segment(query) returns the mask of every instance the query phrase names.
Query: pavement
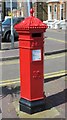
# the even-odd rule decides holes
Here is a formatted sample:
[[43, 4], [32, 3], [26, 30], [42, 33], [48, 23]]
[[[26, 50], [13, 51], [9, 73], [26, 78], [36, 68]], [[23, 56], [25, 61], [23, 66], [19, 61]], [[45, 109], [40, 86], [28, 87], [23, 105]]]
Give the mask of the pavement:
[[[3, 118], [13, 118], [15, 120], [15, 118], [60, 118], [65, 119], [66, 116], [65, 111], [65, 107], [67, 100], [66, 98], [65, 100], [65, 93], [67, 93], [67, 89], [65, 89], [65, 77], [63, 76], [64, 77], [55, 78], [49, 82], [45, 82], [44, 87], [45, 93], [47, 98], [46, 103], [45, 110], [41, 112], [33, 114], [34, 115], [30, 115], [26, 113], [19, 111], [19, 100], [20, 96], [19, 93], [20, 95], [19, 83], [17, 86], [13, 87], [6, 86], [1, 88], [0, 89], [1, 93], [2, 91], [2, 95], [0, 95], [0, 117]], [[18, 42], [15, 42], [14, 45], [14, 49], [11, 48], [11, 43], [3, 43], [1, 44], [0, 57], [0, 61], [10, 60], [14, 59], [18, 59], [19, 57], [19, 51]], [[45, 53], [43, 54], [48, 55], [55, 54], [63, 52], [66, 52], [65, 46], [62, 46], [60, 49], [59, 45], [57, 51], [55, 47], [49, 47], [51, 48], [49, 49], [45, 48]], [[60, 85], [61, 87], [61, 88], [59, 87]], [[48, 44], [50, 44], [49, 42]], [[52, 45], [54, 46], [54, 44]], [[47, 41], [47, 38], [46, 39]]]
[[[65, 77], [61, 77], [54, 79], [48, 82], [45, 79], [44, 88], [45, 93], [46, 97], [45, 102], [44, 111], [39, 112], [31, 115], [26, 113], [19, 110], [19, 104], [20, 94], [20, 90], [19, 85], [18, 85], [14, 87], [13, 88], [8, 86], [2, 87], [2, 105], [1, 110], [2, 114], [2, 118], [42, 118], [40, 119], [45, 118], [62, 118], [61, 120], [66, 117], [66, 112], [65, 108], [67, 101], [67, 99], [65, 99], [65, 94], [67, 93], [67, 89], [65, 89]], [[1, 102], [1, 98], [0, 96], [0, 100]], [[59, 87], [60, 86], [62, 87]]]
[[3, 43], [1, 44], [0, 57], [0, 61], [3, 60], [1, 61], [8, 60], [15, 59], [19, 58], [19, 51], [18, 42], [15, 42], [14, 44], [14, 48], [12, 50], [11, 45], [11, 43]]

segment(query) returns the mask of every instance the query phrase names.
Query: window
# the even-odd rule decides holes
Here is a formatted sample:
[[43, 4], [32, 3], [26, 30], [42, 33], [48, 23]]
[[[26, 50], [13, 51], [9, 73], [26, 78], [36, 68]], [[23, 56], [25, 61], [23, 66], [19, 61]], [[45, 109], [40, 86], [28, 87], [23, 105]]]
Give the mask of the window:
[[63, 4], [61, 4], [61, 9], [63, 9]]
[[54, 12], [58, 11], [57, 10], [57, 5], [55, 5], [54, 8]]
[[0, 11], [2, 11], [2, 5], [0, 3]]
[[52, 12], [52, 6], [50, 6], [50, 12]]

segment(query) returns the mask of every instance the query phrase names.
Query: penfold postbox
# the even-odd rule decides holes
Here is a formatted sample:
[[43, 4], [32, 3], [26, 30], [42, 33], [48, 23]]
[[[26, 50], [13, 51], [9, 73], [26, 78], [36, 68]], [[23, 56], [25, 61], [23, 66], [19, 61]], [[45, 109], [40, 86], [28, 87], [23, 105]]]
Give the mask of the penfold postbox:
[[20, 107], [20, 110], [26, 112], [30, 114], [40, 111], [44, 109], [45, 102], [44, 87], [44, 35], [43, 35], [47, 28], [47, 25], [45, 24], [37, 18], [33, 16], [33, 12], [34, 12], [32, 8], [30, 11], [31, 16], [30, 16], [22, 21], [14, 27], [18, 33], [19, 35], [19, 43], [20, 59], [20, 99], [19, 103]]

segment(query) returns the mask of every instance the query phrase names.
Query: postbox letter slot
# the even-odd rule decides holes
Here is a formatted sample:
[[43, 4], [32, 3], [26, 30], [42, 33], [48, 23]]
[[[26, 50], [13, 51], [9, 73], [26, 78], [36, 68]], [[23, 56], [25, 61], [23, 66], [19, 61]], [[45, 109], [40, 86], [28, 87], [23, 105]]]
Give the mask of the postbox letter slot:
[[32, 37], [41, 37], [41, 33], [32, 33]]

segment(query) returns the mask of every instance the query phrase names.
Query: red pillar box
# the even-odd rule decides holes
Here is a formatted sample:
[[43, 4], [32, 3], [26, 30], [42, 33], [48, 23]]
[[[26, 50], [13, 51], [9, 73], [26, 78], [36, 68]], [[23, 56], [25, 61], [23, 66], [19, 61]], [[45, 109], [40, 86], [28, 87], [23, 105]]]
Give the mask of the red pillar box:
[[31, 16], [27, 18], [23, 21], [16, 25], [15, 24], [15, 28], [19, 35], [19, 39], [20, 61], [20, 97], [21, 97], [19, 102], [20, 104], [20, 110], [23, 111], [24, 111], [30, 114], [40, 111], [44, 109], [45, 100], [44, 89], [43, 90], [44, 86], [44, 74], [43, 69], [44, 63], [43, 65], [44, 61], [44, 39], [43, 34], [47, 28], [47, 25], [46, 25], [41, 21], [37, 18], [33, 16], [33, 9], [30, 10]]

